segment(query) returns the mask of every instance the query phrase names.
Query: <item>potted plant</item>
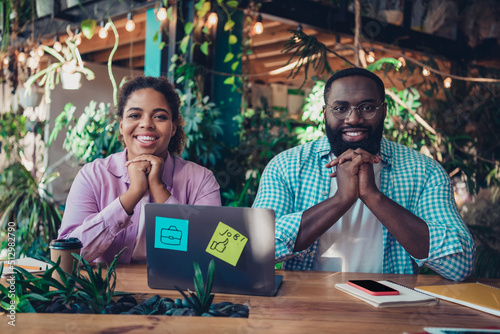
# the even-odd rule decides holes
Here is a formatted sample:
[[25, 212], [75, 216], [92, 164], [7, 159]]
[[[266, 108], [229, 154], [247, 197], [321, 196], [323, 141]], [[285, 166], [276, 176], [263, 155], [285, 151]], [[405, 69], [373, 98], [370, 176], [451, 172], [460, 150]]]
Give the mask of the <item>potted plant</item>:
[[[7, 231], [9, 222], [16, 222], [16, 239], [24, 241], [16, 243], [16, 252], [17, 256], [27, 255], [31, 256], [36, 255], [46, 255], [48, 252], [48, 245], [51, 240], [57, 238], [57, 232], [60, 226], [61, 219], [61, 215], [56, 205], [53, 203], [51, 194], [47, 190], [47, 185], [58, 176], [55, 173], [42, 176], [40, 180], [35, 177], [19, 162], [15, 162], [4, 170], [0, 175], [0, 231]], [[1, 249], [5, 249], [8, 241], [6, 237], [2, 242]]]
[[62, 49], [61, 53], [57, 52], [54, 48], [48, 46], [42, 45], [43, 50], [55, 58], [56, 62], [47, 64], [48, 66], [28, 78], [26, 84], [27, 88], [31, 89], [34, 83], [38, 82], [40, 86], [44, 87], [46, 102], [51, 103], [50, 93], [59, 82], [59, 77], [63, 81], [70, 80], [69, 89], [78, 89], [80, 86], [79, 80], [81, 79], [81, 75], [84, 74], [87, 80], [93, 80], [95, 77], [94, 73], [89, 69], [85, 67], [81, 58], [76, 42], [76, 36], [71, 36], [65, 41], [66, 45]]
[[[176, 288], [184, 298], [162, 298], [158, 295], [152, 296], [138, 303], [131, 293], [115, 291], [117, 275], [115, 271], [118, 259], [124, 249], [114, 259], [104, 274], [101, 263], [97, 263], [97, 271], [80, 255], [72, 254], [79, 261], [70, 274], [65, 272], [60, 267], [60, 259], [56, 262], [45, 260], [53, 266], [38, 277], [22, 268], [14, 266], [14, 277], [16, 284], [16, 294], [12, 297], [8, 289], [0, 284], [0, 310], [8, 310], [13, 300], [17, 312], [32, 313], [79, 313], [112, 314], [158, 315], [173, 316], [200, 316], [223, 317], [248, 317], [249, 309], [247, 305], [235, 304], [230, 302], [212, 303], [214, 296], [211, 292], [214, 273], [214, 261], [210, 261], [206, 284], [204, 283], [201, 270], [196, 262], [194, 262], [195, 274], [194, 280], [196, 293], [189, 291], [189, 298], [180, 288]], [[53, 276], [55, 272], [60, 275], [61, 281], [56, 280]], [[115, 301], [113, 297], [123, 296]], [[0, 267], [0, 276], [3, 268]]]

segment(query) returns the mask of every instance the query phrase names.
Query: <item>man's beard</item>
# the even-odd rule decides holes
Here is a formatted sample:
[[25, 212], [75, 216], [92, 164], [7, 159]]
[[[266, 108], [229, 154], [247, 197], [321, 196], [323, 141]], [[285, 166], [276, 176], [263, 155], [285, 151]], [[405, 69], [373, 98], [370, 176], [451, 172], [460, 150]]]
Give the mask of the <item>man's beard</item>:
[[[328, 122], [325, 117], [325, 131], [331, 147], [331, 149], [335, 156], [338, 157], [348, 149], [354, 149], [360, 148], [372, 154], [376, 154], [379, 153], [381, 142], [382, 135], [384, 127], [384, 123], [382, 122], [374, 129], [370, 126], [353, 126], [347, 125], [337, 130], [333, 130], [328, 126]], [[359, 142], [347, 142], [342, 139], [342, 135], [343, 131], [350, 128], [362, 128], [367, 130], [368, 134], [367, 138]]]

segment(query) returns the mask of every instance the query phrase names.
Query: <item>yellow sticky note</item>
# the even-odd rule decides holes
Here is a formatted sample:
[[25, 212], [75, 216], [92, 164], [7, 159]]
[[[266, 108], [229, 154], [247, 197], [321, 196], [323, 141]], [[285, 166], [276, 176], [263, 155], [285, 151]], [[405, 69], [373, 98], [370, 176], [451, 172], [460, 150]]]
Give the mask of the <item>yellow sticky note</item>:
[[206, 252], [236, 267], [236, 265], [247, 242], [248, 238], [229, 226], [221, 222], [220, 221], [206, 249]]

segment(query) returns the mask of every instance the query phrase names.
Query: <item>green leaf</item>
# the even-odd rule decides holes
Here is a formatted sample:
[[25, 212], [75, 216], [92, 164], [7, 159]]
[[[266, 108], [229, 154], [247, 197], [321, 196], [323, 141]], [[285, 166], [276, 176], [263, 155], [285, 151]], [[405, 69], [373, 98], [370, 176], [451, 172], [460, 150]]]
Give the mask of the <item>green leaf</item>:
[[231, 68], [233, 72], [236, 71], [240, 63], [239, 61], [235, 61], [237, 62], [233, 62], [233, 65], [232, 63]]
[[235, 0], [226, 2], [226, 5], [233, 8], [237, 8], [238, 6], [238, 1], [233, 1]]
[[187, 22], [184, 27], [184, 31], [186, 35], [190, 35], [194, 28], [194, 26], [193, 22]]
[[[210, 1], [205, 1], [207, 2], [203, 2], [202, 6], [195, 7], [197, 10], [197, 16], [200, 17], [204, 17], [211, 9], [211, 5]], [[199, 4], [198, 2], [197, 5]]]
[[36, 311], [29, 301], [30, 300], [24, 299], [23, 298], [16, 306], [17, 310], [22, 313], [36, 313]]
[[232, 34], [229, 37], [229, 44], [233, 45], [237, 43], [238, 41], [238, 40], [237, 36], [236, 36]]
[[234, 54], [230, 52], [228, 52], [225, 57], [224, 59], [224, 63], [226, 63], [230, 61], [234, 58]]
[[186, 54], [188, 45], [190, 40], [190, 36], [184, 36], [184, 37], [181, 42], [180, 47], [181, 52], [184, 54]]
[[167, 16], [168, 20], [171, 20], [172, 19], [173, 7], [174, 6], [169, 6], [167, 10]]
[[200, 0], [194, 5], [196, 6], [194, 6], [197, 11], [202, 10], [204, 2], [206, 1], [204, 0]]
[[224, 26], [224, 31], [228, 31], [232, 30], [233, 26], [234, 28], [235, 22], [231, 19], [227, 21]]
[[198, 263], [195, 261], [193, 261], [194, 273], [194, 285], [197, 295], [202, 302], [204, 298], [204, 285], [202, 273]]
[[159, 46], [159, 50], [163, 50], [164, 46], [165, 48], [166, 43], [162, 41], [159, 45], [158, 48]]
[[226, 84], [230, 85], [234, 85], [235, 81], [235, 77], [231, 76], [231, 77], [226, 78], [223, 83]]
[[96, 25], [96, 20], [91, 19], [87, 19], [82, 21], [81, 26], [82, 33], [86, 38], [90, 40], [93, 36], [95, 31]]
[[200, 49], [202, 53], [208, 56], [209, 52], [208, 47], [208, 42], [206, 41], [201, 44]]
[[[205, 298], [210, 295], [212, 289], [215, 266], [214, 260], [212, 259], [209, 264], [209, 266], [207, 276], [207, 285], [206, 283], [204, 294]], [[205, 302], [208, 302], [208, 300], [205, 300]]]
[[392, 58], [381, 58], [372, 64], [366, 67], [366, 69], [373, 72], [375, 70], [381, 70], [384, 64], [389, 64], [393, 66], [395, 67], [393, 68], [399, 68], [399, 60]]

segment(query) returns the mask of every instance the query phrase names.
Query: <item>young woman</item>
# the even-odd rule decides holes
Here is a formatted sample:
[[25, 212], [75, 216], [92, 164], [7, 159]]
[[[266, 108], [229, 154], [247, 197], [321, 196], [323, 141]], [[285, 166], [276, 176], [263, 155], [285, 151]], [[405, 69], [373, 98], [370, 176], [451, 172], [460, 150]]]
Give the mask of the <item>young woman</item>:
[[123, 139], [125, 150], [87, 164], [80, 170], [73, 183], [67, 199], [62, 225], [59, 231], [59, 238], [76, 237], [84, 244], [81, 252], [88, 261], [104, 261], [110, 263], [115, 255], [127, 247], [120, 257], [119, 262], [144, 262], [146, 258], [144, 219], [141, 215], [143, 203], [159, 203], [221, 206], [219, 186], [212, 172], [203, 167], [175, 156], [180, 154], [184, 148], [185, 136], [183, 129], [183, 118], [179, 111], [180, 100], [172, 85], [164, 77], [137, 77], [122, 87], [119, 97], [117, 114], [120, 118], [120, 134]]

